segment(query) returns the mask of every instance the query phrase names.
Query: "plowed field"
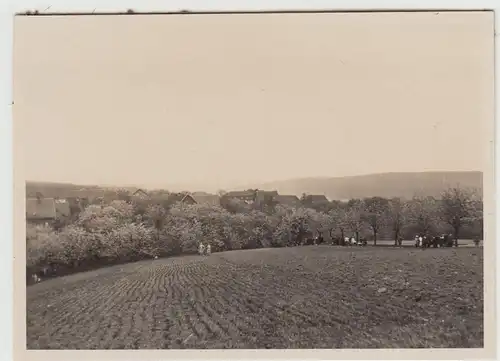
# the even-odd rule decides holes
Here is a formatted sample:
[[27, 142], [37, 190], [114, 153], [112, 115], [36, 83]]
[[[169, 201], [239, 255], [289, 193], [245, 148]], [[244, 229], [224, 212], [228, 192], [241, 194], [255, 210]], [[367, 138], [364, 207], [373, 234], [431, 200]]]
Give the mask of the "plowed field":
[[341, 248], [325, 246], [292, 248], [225, 252], [208, 257], [194, 256], [146, 261], [87, 272], [45, 281], [27, 288], [27, 349], [220, 348], [336, 348], [483, 347], [483, 259], [482, 248], [440, 249]]

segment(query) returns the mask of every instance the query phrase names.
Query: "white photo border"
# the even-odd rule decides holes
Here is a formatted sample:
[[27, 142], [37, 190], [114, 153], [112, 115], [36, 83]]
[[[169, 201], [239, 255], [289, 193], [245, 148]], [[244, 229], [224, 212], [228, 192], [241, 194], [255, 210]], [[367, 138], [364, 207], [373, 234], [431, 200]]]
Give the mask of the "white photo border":
[[[251, 0], [246, 1], [214, 0], [181, 0], [177, 1], [145, 0], [17, 0], [7, 0], [0, 3], [0, 36], [2, 47], [0, 58], [0, 76], [1, 82], [0, 95], [2, 111], [0, 117], [0, 240], [4, 248], [1, 254], [0, 287], [5, 293], [1, 300], [0, 358], [4, 360], [14, 359], [13, 346], [13, 238], [14, 230], [13, 207], [13, 157], [12, 80], [13, 18], [16, 13], [38, 10], [39, 14], [50, 13], [108, 13], [125, 12], [130, 9], [137, 13], [162, 12], [229, 12], [248, 11], [252, 12], [287, 11], [381, 11], [468, 10], [495, 10], [500, 10], [500, 2], [491, 0], [453, 0], [388, 1], [362, 0]], [[207, 358], [218, 359], [238, 358], [257, 359], [327, 359], [327, 353], [302, 350], [265, 350], [243, 351], [230, 350], [226, 351], [189, 351], [185, 352], [165, 351], [142, 351], [138, 352], [114, 351], [64, 351], [60, 352], [40, 351], [25, 352], [23, 356], [32, 359], [100, 359], [203, 359]], [[408, 359], [408, 354], [403, 351], [391, 350], [370, 350], [368, 354], [358, 350], [358, 356], [352, 356], [353, 350], [336, 353], [334, 358], [363, 359]], [[432, 358], [461, 359], [465, 359], [469, 353], [466, 349], [459, 357], [447, 357], [439, 350], [433, 350], [431, 354], [413, 351], [415, 358]], [[495, 35], [495, 68], [499, 62], [498, 37]], [[498, 179], [498, 147], [495, 146], [495, 179]], [[498, 93], [495, 91], [495, 119], [498, 119]], [[499, 29], [499, 17], [495, 15], [495, 29]], [[498, 204], [495, 204], [495, 220], [498, 220]], [[495, 90], [498, 85], [498, 76], [495, 70]], [[495, 139], [498, 139], [498, 127], [495, 126]], [[495, 290], [497, 308], [499, 291]], [[498, 260], [500, 247], [495, 247]], [[495, 182], [495, 194], [499, 191]], [[499, 267], [495, 267], [497, 276]]]

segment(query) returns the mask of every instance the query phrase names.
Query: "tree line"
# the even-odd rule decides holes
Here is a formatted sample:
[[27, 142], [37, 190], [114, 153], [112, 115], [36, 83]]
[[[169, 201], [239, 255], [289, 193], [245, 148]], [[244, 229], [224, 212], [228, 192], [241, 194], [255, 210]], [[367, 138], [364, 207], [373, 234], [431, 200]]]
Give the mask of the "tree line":
[[308, 204], [304, 196], [300, 205], [292, 206], [278, 204], [271, 196], [258, 204], [250, 204], [234, 199], [225, 199], [220, 205], [184, 204], [173, 198], [160, 193], [151, 194], [151, 199], [133, 199], [124, 192], [117, 192], [117, 198], [106, 203], [88, 204], [78, 207], [72, 206], [72, 216], [64, 222], [53, 226], [27, 225], [27, 265], [29, 272], [42, 268], [59, 269], [69, 272], [91, 267], [157, 257], [196, 253], [199, 242], [210, 243], [214, 252], [229, 250], [292, 246], [297, 244], [297, 240], [320, 234], [328, 238], [351, 236], [369, 238], [375, 246], [380, 239], [411, 239], [416, 234], [452, 233], [455, 238], [483, 238], [483, 206], [480, 191], [455, 187], [445, 190], [440, 198], [416, 196], [409, 200], [374, 197], [363, 199], [352, 199], [346, 202], [337, 201]]

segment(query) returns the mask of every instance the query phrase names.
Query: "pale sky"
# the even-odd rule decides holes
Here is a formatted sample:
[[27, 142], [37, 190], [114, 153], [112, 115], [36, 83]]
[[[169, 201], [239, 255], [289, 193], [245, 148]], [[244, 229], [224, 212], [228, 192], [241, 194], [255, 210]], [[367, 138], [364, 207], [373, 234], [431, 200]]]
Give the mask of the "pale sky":
[[369, 14], [309, 14], [34, 17], [18, 17], [15, 22], [14, 77], [14, 121], [21, 128], [24, 147], [24, 172], [27, 180], [165, 187], [174, 184], [211, 190], [245, 183], [318, 176], [341, 176], [385, 172], [441, 170], [484, 170], [485, 128], [490, 119], [493, 76], [493, 13], [436, 14], [432, 13]]

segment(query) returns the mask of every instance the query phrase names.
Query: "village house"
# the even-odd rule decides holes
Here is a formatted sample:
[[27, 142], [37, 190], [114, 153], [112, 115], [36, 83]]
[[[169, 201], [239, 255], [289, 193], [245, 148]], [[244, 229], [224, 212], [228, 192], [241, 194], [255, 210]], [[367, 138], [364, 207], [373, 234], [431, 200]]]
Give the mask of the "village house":
[[188, 193], [185, 193], [180, 202], [184, 204], [195, 204], [197, 203], [195, 199]]
[[304, 204], [314, 205], [326, 203], [329, 203], [329, 201], [325, 195], [311, 195], [309, 194], [302, 197], [301, 202]]
[[232, 199], [238, 199], [248, 204], [256, 203], [257, 204], [262, 203], [270, 199], [274, 199], [278, 195], [278, 191], [266, 191], [255, 189], [256, 190], [251, 189], [244, 191], [232, 191], [225, 194], [221, 197], [225, 200]]
[[293, 207], [297, 207], [300, 206], [300, 199], [295, 195], [278, 195], [273, 199], [280, 204], [289, 206]]
[[134, 198], [143, 199], [141, 200], [146, 200], [150, 199], [150, 197], [148, 193], [142, 189], [137, 189], [132, 193], [132, 197]]
[[183, 204], [194, 204], [198, 203], [195, 200], [189, 193], [185, 192], [181, 192], [179, 193], [171, 193], [168, 197], [168, 199], [169, 203], [173, 204], [179, 202]]
[[263, 203], [267, 201], [276, 200], [274, 199], [278, 196], [278, 192], [276, 191], [269, 191], [257, 190], [256, 193], [256, 202], [260, 204], [261, 203]]
[[220, 206], [220, 198], [218, 195], [206, 194], [200, 194], [194, 193], [196, 194], [191, 194], [191, 196], [195, 202], [195, 203], [199, 204], [203, 204], [213, 206]]
[[52, 222], [56, 219], [56, 213], [55, 202], [53, 198], [26, 198], [26, 219], [27, 223], [38, 224], [48, 224]]
[[248, 190], [244, 191], [232, 191], [225, 194], [221, 197], [225, 200], [234, 199], [238, 199], [248, 204], [253, 204], [256, 200], [256, 190]]
[[305, 198], [313, 204], [315, 204], [328, 203], [329, 201], [325, 195], [309, 195]]
[[36, 224], [44, 224], [48, 225], [57, 220], [61, 220], [71, 216], [71, 212], [70, 203], [66, 199], [48, 198], [36, 197], [38, 198], [26, 198], [26, 219], [27, 223]]

